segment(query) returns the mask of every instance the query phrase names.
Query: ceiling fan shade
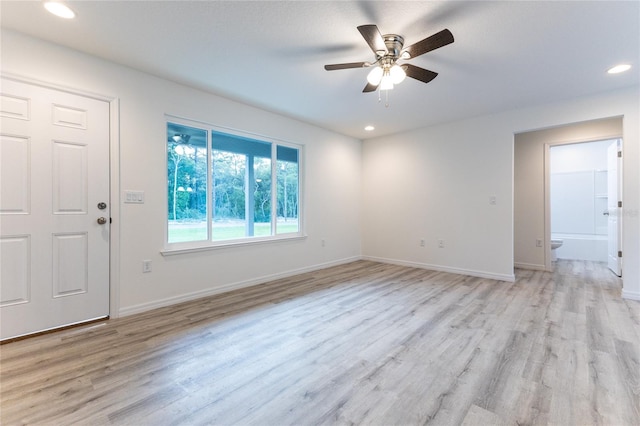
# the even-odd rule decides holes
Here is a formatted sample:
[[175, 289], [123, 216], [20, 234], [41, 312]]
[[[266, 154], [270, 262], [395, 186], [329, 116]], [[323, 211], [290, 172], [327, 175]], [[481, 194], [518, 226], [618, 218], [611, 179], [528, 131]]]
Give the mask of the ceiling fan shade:
[[398, 84], [402, 82], [405, 78], [407, 74], [404, 68], [396, 64], [391, 67], [389, 71], [391, 79], [393, 83], [394, 84]]
[[373, 85], [377, 86], [378, 85], [379, 85], [381, 80], [383, 76], [384, 71], [383, 68], [379, 67], [374, 67], [369, 73], [367, 77], [367, 81]]

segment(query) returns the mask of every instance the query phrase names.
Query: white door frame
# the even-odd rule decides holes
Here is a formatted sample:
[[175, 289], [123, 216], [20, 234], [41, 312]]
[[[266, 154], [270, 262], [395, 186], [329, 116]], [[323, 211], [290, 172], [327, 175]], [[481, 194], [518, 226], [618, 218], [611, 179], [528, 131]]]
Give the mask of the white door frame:
[[107, 96], [71, 87], [9, 73], [2, 72], [0, 75], [5, 78], [19, 82], [44, 87], [109, 103], [109, 149], [110, 157], [109, 161], [110, 211], [111, 215], [109, 251], [109, 318], [118, 318], [120, 305], [119, 301], [120, 287], [119, 263], [120, 255], [120, 151], [119, 124], [119, 98], [115, 96]]
[[[616, 184], [615, 193], [615, 199], [612, 201], [609, 185], [609, 180], [610, 176], [608, 174], [607, 191], [608, 197], [607, 210], [608, 214], [607, 221], [607, 228], [609, 233], [610, 226], [611, 215], [615, 213], [616, 226], [615, 227], [617, 250], [622, 252], [622, 238], [623, 234], [622, 229], [622, 208], [619, 204], [622, 200], [622, 190], [621, 186], [623, 180], [622, 169], [623, 171], [622, 150], [623, 139], [619, 138], [611, 143], [615, 145], [615, 155], [614, 159], [616, 168], [616, 175], [615, 180]], [[610, 248], [611, 239], [609, 234], [609, 238], [607, 251], [608, 257], [607, 264], [614, 274], [620, 277], [622, 276], [622, 259], [619, 255], [619, 253], [615, 253], [615, 270], [611, 267]], [[611, 158], [609, 156], [610, 145], [607, 152], [608, 170], [610, 165]], [[613, 207], [614, 212], [611, 211]]]
[[[553, 271], [551, 256], [551, 219], [550, 196], [550, 148], [554, 146], [594, 142], [618, 139], [621, 141], [620, 150], [623, 150], [624, 142], [622, 135], [614, 135], [606, 137], [586, 138], [581, 138], [577, 140], [573, 140], [561, 141], [549, 143], [545, 143], [544, 148], [544, 236], [545, 240], [543, 244], [544, 248], [545, 270], [550, 272]], [[623, 193], [622, 166], [622, 162], [619, 162], [618, 179], [618, 190], [621, 195]], [[622, 236], [623, 222], [623, 215], [620, 214], [618, 224], [619, 236]], [[620, 250], [624, 252], [623, 247], [623, 239], [620, 237], [618, 243]]]

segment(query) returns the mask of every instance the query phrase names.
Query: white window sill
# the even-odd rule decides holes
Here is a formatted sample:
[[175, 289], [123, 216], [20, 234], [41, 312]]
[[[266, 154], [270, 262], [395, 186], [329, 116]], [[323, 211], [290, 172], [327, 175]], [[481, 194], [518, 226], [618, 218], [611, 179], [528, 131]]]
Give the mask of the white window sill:
[[229, 240], [217, 242], [202, 242], [181, 244], [179, 243], [172, 245], [172, 247], [161, 250], [160, 253], [164, 256], [170, 256], [221, 249], [264, 244], [288, 241], [303, 240], [307, 238], [307, 235], [299, 234], [293, 234], [287, 235], [272, 236], [260, 238], [248, 238], [233, 240]]

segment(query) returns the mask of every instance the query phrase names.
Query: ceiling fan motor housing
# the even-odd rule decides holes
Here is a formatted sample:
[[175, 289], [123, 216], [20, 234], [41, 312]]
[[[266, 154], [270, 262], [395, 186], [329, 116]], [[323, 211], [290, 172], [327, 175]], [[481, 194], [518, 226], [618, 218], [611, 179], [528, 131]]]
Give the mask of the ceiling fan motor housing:
[[402, 36], [395, 34], [386, 34], [382, 36], [388, 51], [388, 53], [382, 52], [375, 52], [380, 57], [384, 57], [386, 56], [390, 58], [394, 61], [400, 57], [402, 50], [404, 42], [404, 38]]

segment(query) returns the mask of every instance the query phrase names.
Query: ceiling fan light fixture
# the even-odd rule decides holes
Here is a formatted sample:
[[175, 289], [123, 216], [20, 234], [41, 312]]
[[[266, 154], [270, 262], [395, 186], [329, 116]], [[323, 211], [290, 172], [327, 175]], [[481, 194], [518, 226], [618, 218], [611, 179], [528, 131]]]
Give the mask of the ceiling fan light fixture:
[[393, 80], [389, 72], [387, 70], [382, 77], [379, 87], [380, 90], [391, 90], [395, 87], [394, 86]]
[[391, 67], [390, 72], [390, 76], [393, 83], [394, 84], [398, 84], [402, 82], [406, 77], [406, 73], [404, 69], [400, 66], [396, 64]]
[[382, 79], [383, 75], [383, 70], [380, 66], [375, 66], [369, 73], [367, 77], [367, 81], [371, 84], [375, 86], [379, 85]]
[[404, 37], [397, 34], [381, 34], [375, 24], [357, 26], [358, 30], [375, 55], [375, 62], [355, 62], [324, 65], [324, 69], [328, 71], [368, 67], [372, 67], [367, 76], [367, 84], [361, 92], [366, 93], [378, 91], [378, 101], [381, 101], [380, 92], [393, 89], [394, 85], [403, 81], [407, 76], [427, 84], [436, 77], [438, 73], [410, 64], [397, 65], [396, 61], [411, 59], [440, 48], [454, 42], [454, 36], [448, 29], [444, 29], [403, 49], [404, 45]]

